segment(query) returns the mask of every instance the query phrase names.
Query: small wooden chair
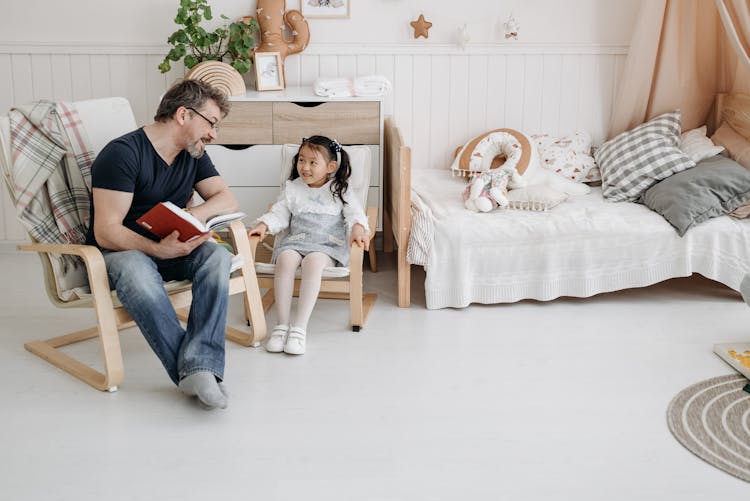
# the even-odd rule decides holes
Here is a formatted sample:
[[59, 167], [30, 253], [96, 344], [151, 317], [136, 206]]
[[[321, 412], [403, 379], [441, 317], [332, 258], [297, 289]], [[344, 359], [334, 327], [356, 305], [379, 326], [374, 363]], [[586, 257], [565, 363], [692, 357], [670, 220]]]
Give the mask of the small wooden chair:
[[[95, 327], [48, 339], [29, 342], [24, 345], [26, 349], [99, 390], [115, 391], [125, 378], [118, 331], [135, 325], [128, 313], [111, 290], [102, 253], [97, 247], [79, 244], [50, 244], [33, 242], [18, 249], [37, 252], [43, 265], [46, 292], [53, 304], [61, 308], [89, 307], [95, 310], [98, 322]], [[234, 220], [229, 229], [237, 254], [242, 257], [243, 263], [230, 280], [229, 295], [243, 293], [246, 317], [253, 320], [251, 334], [227, 326], [227, 338], [244, 346], [258, 345], [266, 335], [266, 326], [262, 308], [254, 309], [261, 299], [252, 260], [250, 246], [244, 224]], [[73, 103], [89, 136], [95, 155], [111, 140], [137, 127], [129, 102], [123, 98], [104, 98]], [[85, 266], [85, 276], [73, 296], [62, 299], [60, 278], [53, 268], [50, 253], [79, 256]], [[63, 352], [58, 348], [95, 337], [99, 337], [103, 360], [103, 372], [99, 371]], [[164, 283], [180, 319], [186, 321], [192, 297], [190, 281], [175, 281]], [[0, 162], [11, 193], [11, 199], [15, 201], [11, 175], [10, 140], [8, 116], [0, 116]], [[88, 286], [90, 293], [83, 291]]]
[[[358, 332], [364, 325], [377, 297], [376, 293], [363, 293], [363, 267], [364, 249], [353, 243], [350, 250], [350, 267], [330, 267], [324, 269], [319, 298], [349, 299], [350, 305], [350, 322], [353, 331]], [[371, 271], [376, 272], [376, 255], [373, 239], [377, 222], [377, 207], [367, 207], [367, 199], [371, 168], [371, 152], [366, 146], [343, 146], [350, 157], [352, 172], [349, 182], [349, 189], [356, 195], [362, 206], [367, 208], [366, 212], [370, 229], [370, 240], [369, 261]], [[267, 290], [262, 299], [262, 311], [267, 311], [274, 302], [274, 265], [270, 263], [274, 238], [268, 235], [262, 244], [257, 236], [252, 236], [250, 240], [259, 287]], [[280, 184], [282, 188], [291, 173], [293, 158], [299, 149], [299, 145], [283, 145]], [[298, 295], [300, 282], [298, 269], [293, 294]]]

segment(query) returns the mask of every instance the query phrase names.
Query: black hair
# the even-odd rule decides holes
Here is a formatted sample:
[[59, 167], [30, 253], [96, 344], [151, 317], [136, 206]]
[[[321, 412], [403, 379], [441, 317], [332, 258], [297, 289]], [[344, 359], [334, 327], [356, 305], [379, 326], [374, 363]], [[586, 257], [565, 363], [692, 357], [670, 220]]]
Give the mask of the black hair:
[[[337, 153], [340, 154], [340, 159], [330, 188], [333, 195], [346, 204], [343, 195], [348, 190], [348, 180], [351, 174], [351, 168], [348, 154], [346, 152], [338, 142], [324, 136], [317, 135], [307, 138], [303, 138], [300, 148], [307, 146], [314, 150], [321, 153], [327, 162], [333, 161], [337, 161]], [[299, 173], [297, 169], [297, 164], [299, 157], [299, 149], [297, 153], [294, 157], [292, 169], [289, 179], [293, 180], [299, 177]]]

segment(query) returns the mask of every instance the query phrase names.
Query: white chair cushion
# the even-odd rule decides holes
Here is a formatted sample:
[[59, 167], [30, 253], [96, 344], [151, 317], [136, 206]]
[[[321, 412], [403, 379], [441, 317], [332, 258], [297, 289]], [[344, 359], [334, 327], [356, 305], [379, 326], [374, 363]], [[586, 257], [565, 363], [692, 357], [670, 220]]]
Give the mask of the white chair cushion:
[[91, 147], [96, 156], [109, 141], [134, 130], [137, 126], [130, 104], [127, 99], [120, 97], [114, 97], [79, 101], [73, 103], [76, 108], [88, 134]]
[[[324, 267], [322, 275], [322, 279], [341, 278], [349, 277], [350, 272], [349, 267], [345, 267]], [[273, 275], [275, 272], [276, 264], [268, 263], [256, 262], [255, 267], [256, 273], [260, 275]], [[298, 268], [295, 273], [295, 278], [301, 278], [301, 268]]]

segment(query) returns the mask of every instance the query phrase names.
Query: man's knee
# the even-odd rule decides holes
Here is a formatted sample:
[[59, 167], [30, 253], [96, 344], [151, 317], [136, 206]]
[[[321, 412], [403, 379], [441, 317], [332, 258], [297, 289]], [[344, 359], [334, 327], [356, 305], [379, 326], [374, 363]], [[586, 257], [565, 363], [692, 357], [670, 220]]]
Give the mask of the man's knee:
[[195, 252], [194, 258], [195, 274], [201, 273], [213, 280], [219, 282], [226, 280], [228, 283], [231, 265], [232, 254], [223, 246], [208, 242], [201, 245]]
[[125, 250], [127, 251], [107, 252], [104, 257], [107, 270], [110, 277], [114, 280], [118, 279], [123, 276], [152, 276], [156, 270], [154, 262], [143, 252], [136, 250]]

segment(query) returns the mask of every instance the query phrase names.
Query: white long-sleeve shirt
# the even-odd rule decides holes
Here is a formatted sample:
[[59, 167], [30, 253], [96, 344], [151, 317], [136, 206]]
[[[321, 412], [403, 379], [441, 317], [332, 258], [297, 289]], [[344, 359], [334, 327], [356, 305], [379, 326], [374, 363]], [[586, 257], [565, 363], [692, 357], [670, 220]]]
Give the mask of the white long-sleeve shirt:
[[259, 217], [255, 224], [262, 222], [267, 224], [269, 234], [276, 234], [289, 226], [292, 214], [296, 214], [304, 212], [316, 214], [342, 215], [346, 224], [347, 232], [350, 233], [353, 225], [358, 223], [362, 225], [366, 232], [370, 232], [366, 215], [358, 199], [351, 191], [347, 190], [342, 196], [346, 203], [345, 204], [331, 192], [331, 180], [319, 188], [308, 187], [300, 177], [292, 181], [286, 181], [285, 185], [277, 200], [268, 212]]

